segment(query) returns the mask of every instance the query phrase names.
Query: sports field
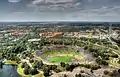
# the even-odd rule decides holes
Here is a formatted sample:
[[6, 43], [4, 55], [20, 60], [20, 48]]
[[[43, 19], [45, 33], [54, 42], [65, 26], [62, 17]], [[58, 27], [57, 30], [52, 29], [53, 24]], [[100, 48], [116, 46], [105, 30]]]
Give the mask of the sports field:
[[53, 64], [57, 63], [57, 64], [61, 62], [66, 62], [64, 63], [72, 62], [70, 63], [75, 62], [80, 62], [80, 63], [85, 61], [84, 58], [84, 54], [82, 53], [76, 52], [76, 50], [75, 49], [71, 49], [65, 48], [61, 49], [55, 48], [57, 49], [50, 50], [46, 50], [42, 53], [40, 54], [40, 58], [44, 61], [42, 62], [49, 63], [55, 63]]
[[72, 58], [67, 56], [68, 57], [64, 56], [53, 56], [55, 57], [51, 57], [47, 60], [50, 62], [54, 63], [65, 62], [71, 62], [72, 60]]

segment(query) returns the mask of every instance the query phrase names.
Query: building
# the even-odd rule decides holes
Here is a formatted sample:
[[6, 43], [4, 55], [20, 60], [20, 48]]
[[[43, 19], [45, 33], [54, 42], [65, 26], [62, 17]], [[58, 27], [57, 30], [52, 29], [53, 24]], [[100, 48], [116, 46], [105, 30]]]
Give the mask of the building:
[[63, 35], [65, 33], [61, 32], [43, 32], [45, 33], [40, 33], [40, 36], [48, 38], [55, 37], [59, 35]]

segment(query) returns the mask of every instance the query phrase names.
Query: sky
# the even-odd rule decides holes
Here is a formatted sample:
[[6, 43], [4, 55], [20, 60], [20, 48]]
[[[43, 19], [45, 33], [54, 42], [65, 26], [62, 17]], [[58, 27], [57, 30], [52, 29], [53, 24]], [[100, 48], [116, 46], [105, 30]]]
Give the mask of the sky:
[[0, 21], [98, 21], [119, 22], [120, 20], [120, 0], [0, 0]]

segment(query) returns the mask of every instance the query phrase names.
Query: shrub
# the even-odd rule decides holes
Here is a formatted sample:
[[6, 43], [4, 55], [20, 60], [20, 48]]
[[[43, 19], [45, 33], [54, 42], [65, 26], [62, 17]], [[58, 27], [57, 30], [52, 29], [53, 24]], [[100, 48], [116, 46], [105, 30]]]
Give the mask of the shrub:
[[107, 75], [110, 73], [108, 70], [104, 70], [104, 74]]

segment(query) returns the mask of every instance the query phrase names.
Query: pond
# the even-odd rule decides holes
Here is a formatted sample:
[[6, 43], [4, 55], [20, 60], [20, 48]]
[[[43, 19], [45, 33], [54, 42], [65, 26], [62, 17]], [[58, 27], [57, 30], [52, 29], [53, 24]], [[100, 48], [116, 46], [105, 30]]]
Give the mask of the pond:
[[3, 65], [3, 68], [0, 68], [0, 77], [21, 77], [17, 72], [17, 66], [9, 65]]

